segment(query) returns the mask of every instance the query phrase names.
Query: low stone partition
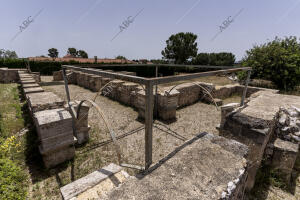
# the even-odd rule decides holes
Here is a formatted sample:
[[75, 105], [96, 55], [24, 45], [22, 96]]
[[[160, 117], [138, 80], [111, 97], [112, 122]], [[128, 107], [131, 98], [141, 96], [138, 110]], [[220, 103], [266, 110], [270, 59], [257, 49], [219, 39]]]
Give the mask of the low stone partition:
[[[164, 88], [160, 88], [160, 90], [165, 91], [176, 89], [176, 97], [167, 97], [167, 95], [160, 92], [157, 96], [157, 98], [154, 91], [154, 99], [159, 101], [157, 106], [159, 107], [158, 117], [164, 120], [172, 120], [176, 119], [176, 109], [186, 106], [188, 106], [200, 101], [215, 104], [220, 107], [223, 103], [222, 99], [228, 98], [234, 94], [238, 94], [242, 95], [245, 86], [237, 85], [239, 84], [220, 86], [216, 86], [210, 83], [198, 82], [191, 83], [184, 83], [177, 86], [172, 89], [172, 87]], [[138, 93], [143, 89], [138, 84], [119, 80], [112, 80], [112, 79], [81, 72], [77, 71], [70, 71], [68, 76], [69, 84], [76, 84], [81, 87], [92, 90], [94, 92], [98, 92], [102, 87], [106, 86], [101, 92], [102, 95], [138, 109], [140, 113], [140, 117], [143, 119], [145, 107], [143, 100], [144, 92]], [[259, 91], [269, 91], [275, 93], [279, 92], [277, 90], [265, 89], [264, 88], [248, 87], [247, 96]], [[117, 72], [120, 73], [132, 75], [132, 73], [122, 72]], [[174, 102], [166, 103], [166, 98]], [[112, 72], [111, 70], [105, 70]]]
[[178, 102], [178, 107], [182, 107], [193, 104], [194, 103], [198, 101], [200, 97], [201, 88], [198, 86], [192, 83], [184, 83], [186, 84], [182, 84], [177, 87], [176, 88], [180, 94], [179, 93]]
[[4, 68], [0, 68], [0, 83], [9, 83], [18, 82], [19, 79], [18, 72], [19, 71], [23, 73], [27, 71], [26, 69], [14, 69]]
[[[27, 73], [23, 71], [17, 71], [18, 77], [22, 87], [24, 95], [27, 101], [29, 111], [32, 117], [37, 131], [39, 142], [39, 150], [43, 158], [44, 164], [46, 168], [50, 168], [73, 158], [75, 154], [75, 149], [74, 145], [77, 140], [73, 137], [72, 120], [72, 116], [64, 107], [65, 102], [52, 92], [46, 92], [36, 83], [39, 82], [39, 74]], [[84, 138], [79, 138], [81, 142]]]
[[[251, 190], [255, 182], [255, 178], [258, 168], [263, 164], [262, 161], [264, 157], [266, 157], [268, 146], [273, 146], [270, 157], [271, 159], [271, 163], [273, 163], [272, 158], [273, 156], [278, 157], [278, 154], [281, 158], [275, 158], [275, 160], [284, 160], [281, 153], [272, 155], [276, 151], [282, 151], [283, 147], [287, 145], [286, 152], [292, 152], [289, 158], [294, 159], [293, 155], [297, 154], [293, 145], [284, 144], [278, 140], [275, 132], [278, 119], [276, 117], [280, 107], [300, 107], [300, 97], [297, 96], [277, 94], [272, 91], [260, 91], [250, 96], [250, 100], [245, 107], [238, 107], [238, 105], [227, 105], [222, 108], [221, 135], [234, 139], [248, 146], [249, 148], [249, 153], [247, 157], [250, 163], [248, 177], [246, 186], [247, 190]], [[286, 177], [290, 177], [291, 174], [286, 174]], [[275, 162], [275, 167], [279, 164]], [[285, 165], [287, 164], [283, 163], [281, 164]]]

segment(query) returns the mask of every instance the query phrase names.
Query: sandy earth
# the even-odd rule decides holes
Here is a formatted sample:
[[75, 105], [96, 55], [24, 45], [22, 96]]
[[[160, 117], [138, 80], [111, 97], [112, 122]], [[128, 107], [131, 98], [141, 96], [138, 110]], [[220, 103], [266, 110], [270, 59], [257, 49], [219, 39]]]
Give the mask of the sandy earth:
[[[177, 121], [168, 125], [159, 121], [154, 121], [153, 136], [153, 162], [157, 162], [187, 139], [201, 132], [207, 132], [217, 134], [219, 134], [215, 127], [220, 121], [220, 112], [212, 105], [200, 103], [195, 104], [184, 108], [177, 111]], [[119, 136], [142, 127], [143, 123], [137, 120], [138, 113], [133, 108], [126, 106], [102, 96], [98, 96], [96, 102], [105, 114], [112, 128], [118, 137]], [[144, 128], [131, 135], [119, 140], [123, 159], [129, 163], [132, 164], [144, 165]], [[109, 135], [102, 120], [98, 115], [94, 107], [89, 112], [89, 123], [94, 131], [92, 133], [91, 137], [94, 139], [109, 139]], [[66, 99], [65, 90], [63, 82], [48, 82], [53, 79], [50, 77], [42, 77], [44, 82], [40, 84], [45, 90], [53, 92], [62, 98]], [[93, 99], [96, 93], [75, 85], [69, 85], [71, 100], [76, 100]]]

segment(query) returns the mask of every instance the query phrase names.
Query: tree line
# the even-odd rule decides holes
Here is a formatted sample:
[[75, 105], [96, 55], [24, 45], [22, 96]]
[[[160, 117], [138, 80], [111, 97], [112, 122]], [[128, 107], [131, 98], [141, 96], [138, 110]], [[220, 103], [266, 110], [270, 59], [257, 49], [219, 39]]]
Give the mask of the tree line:
[[[77, 52], [77, 49], [73, 47], [69, 48], [68, 49], [67, 54], [74, 58], [88, 58], [88, 54], [83, 50], [78, 50]], [[55, 48], [50, 48], [48, 51], [48, 56], [52, 58], [57, 58], [59, 54], [58, 50]]]

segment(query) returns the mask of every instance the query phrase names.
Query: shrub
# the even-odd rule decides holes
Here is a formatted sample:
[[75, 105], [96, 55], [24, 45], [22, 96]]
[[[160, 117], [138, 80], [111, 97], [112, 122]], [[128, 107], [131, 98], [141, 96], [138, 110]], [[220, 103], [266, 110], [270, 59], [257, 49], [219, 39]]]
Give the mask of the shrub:
[[290, 37], [283, 39], [276, 38], [272, 41], [259, 46], [255, 46], [247, 52], [247, 56], [243, 59], [242, 64], [244, 66], [248, 66], [253, 68], [252, 75], [253, 78], [263, 79], [272, 81], [279, 89], [289, 90], [293, 90], [300, 82], [300, 44], [295, 37]]
[[11, 200], [20, 200], [25, 199], [27, 195], [26, 192], [27, 187], [24, 187], [26, 181], [26, 177], [20, 168], [16, 166], [14, 162], [7, 158], [4, 158], [0, 159], [0, 199]]

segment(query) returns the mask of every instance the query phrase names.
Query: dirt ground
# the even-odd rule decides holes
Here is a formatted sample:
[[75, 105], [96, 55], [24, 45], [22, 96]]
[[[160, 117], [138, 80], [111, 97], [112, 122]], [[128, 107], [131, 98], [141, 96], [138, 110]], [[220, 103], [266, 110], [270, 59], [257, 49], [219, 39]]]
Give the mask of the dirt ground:
[[[60, 199], [59, 188], [90, 173], [107, 165], [112, 162], [118, 164], [116, 153], [114, 146], [110, 139], [109, 133], [102, 120], [98, 115], [95, 108], [91, 108], [89, 115], [89, 123], [91, 127], [90, 136], [90, 141], [86, 144], [76, 148], [76, 154], [74, 160], [70, 161], [50, 170], [44, 170], [41, 166], [31, 170], [31, 184], [30, 199]], [[198, 102], [199, 103], [177, 110], [177, 121], [173, 123], [168, 124], [155, 120], [153, 130], [153, 163], [157, 162], [178, 146], [184, 143], [184, 141], [201, 132], [206, 132], [214, 134], [218, 134], [216, 127], [220, 122], [220, 112], [215, 106]], [[138, 115], [137, 111], [130, 107], [126, 106], [102, 96], [98, 96], [96, 102], [100, 107], [108, 120], [111, 127], [119, 138], [118, 142], [121, 148], [122, 162], [124, 163], [144, 166], [144, 135], [145, 131], [143, 122], [137, 119]], [[293, 195], [278, 188], [271, 186], [262, 191], [263, 196], [259, 195], [252, 196], [248, 199], [260, 199], [277, 200], [281, 199], [296, 200], [297, 196]], [[40, 85], [47, 91], [53, 92], [62, 98], [66, 100], [65, 90], [63, 82], [52, 82], [52, 77], [42, 77], [42, 82]], [[96, 93], [90, 91], [75, 85], [69, 85], [71, 100], [76, 100], [93, 99]], [[224, 100], [224, 103], [236, 102], [240, 102], [240, 96], [233, 96]], [[126, 169], [131, 175], [135, 174], [138, 170]]]
[[[30, 198], [35, 199], [60, 199], [59, 188], [71, 182], [105, 166], [112, 162], [118, 164], [116, 152], [113, 144], [110, 140], [110, 136], [103, 121], [98, 115], [95, 108], [91, 108], [89, 114], [89, 125], [91, 126], [90, 137], [90, 141], [86, 144], [76, 148], [76, 154], [74, 160], [61, 165], [54, 169], [45, 170], [41, 167], [32, 167], [35, 169], [29, 169], [31, 172], [31, 181], [33, 184], [31, 187]], [[177, 110], [177, 121], [171, 124], [167, 124], [157, 120], [154, 121], [153, 134], [153, 164], [162, 159], [169, 153], [188, 139], [202, 132], [206, 132], [214, 134], [218, 134], [216, 127], [220, 122], [220, 112], [215, 106], [202, 103], [196, 103], [196, 104]], [[126, 106], [102, 96], [98, 96], [96, 102], [104, 113], [111, 127], [119, 139], [118, 140], [121, 149], [122, 159], [122, 163], [144, 166], [144, 137], [145, 131], [143, 122], [137, 119], [138, 115], [137, 111], [130, 107]], [[47, 91], [53, 92], [62, 98], [66, 100], [65, 90], [63, 82], [52, 82], [52, 77], [42, 77], [42, 82], [40, 85]], [[75, 85], [69, 85], [71, 100], [76, 100], [93, 99], [96, 93]], [[132, 175], [139, 171], [128, 168], [128, 171]]]

